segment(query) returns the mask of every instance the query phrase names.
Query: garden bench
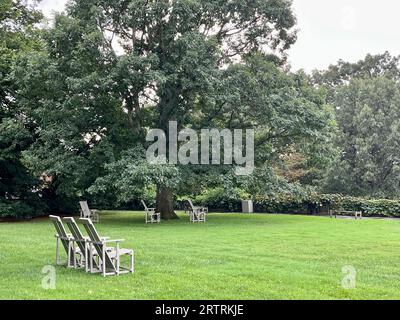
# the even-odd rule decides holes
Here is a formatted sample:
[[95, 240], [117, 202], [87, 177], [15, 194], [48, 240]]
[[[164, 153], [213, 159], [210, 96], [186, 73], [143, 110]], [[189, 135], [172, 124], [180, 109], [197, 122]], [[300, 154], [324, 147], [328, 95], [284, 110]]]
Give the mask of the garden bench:
[[354, 216], [355, 219], [362, 219], [362, 212], [360, 211], [348, 211], [341, 210], [337, 211], [330, 211], [330, 217], [333, 218], [333, 217], [337, 218], [338, 215], [345, 215]]

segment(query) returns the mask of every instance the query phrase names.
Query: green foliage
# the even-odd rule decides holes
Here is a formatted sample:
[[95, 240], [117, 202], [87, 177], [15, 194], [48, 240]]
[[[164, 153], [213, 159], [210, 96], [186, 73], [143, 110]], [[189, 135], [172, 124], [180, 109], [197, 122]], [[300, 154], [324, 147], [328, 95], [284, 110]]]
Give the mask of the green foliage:
[[37, 30], [35, 24], [39, 22], [42, 17], [41, 13], [30, 6], [26, 5], [26, 2], [22, 0], [2, 0], [0, 7], [0, 107], [1, 105], [0, 115], [7, 109], [11, 107], [14, 95], [15, 87], [11, 77], [13, 63], [21, 53], [34, 50], [40, 48], [40, 43]]
[[378, 199], [372, 199], [356, 197], [352, 197], [339, 195], [319, 195], [317, 201], [320, 205], [324, 204], [328, 204], [334, 209], [349, 211], [362, 211], [364, 216], [394, 217], [400, 217], [400, 200]]
[[[20, 202], [16, 202], [14, 203], [10, 201], [5, 201], [3, 200], [0, 204], [0, 217], [8, 217], [13, 216], [17, 217], [24, 216], [32, 216], [33, 212], [32, 208], [25, 204]], [[13, 213], [14, 211], [15, 215], [11, 213]]]
[[289, 74], [269, 61], [263, 54], [257, 53], [245, 58], [244, 64], [235, 64], [224, 73], [224, 88], [228, 88], [222, 96], [224, 100], [221, 114], [215, 117], [209, 125], [218, 125], [229, 128], [252, 128], [256, 129], [255, 146], [256, 166], [271, 165], [281, 162], [281, 156], [295, 151], [300, 153], [305, 157], [308, 167], [324, 169], [331, 153], [331, 141], [335, 126], [334, 116], [330, 107], [325, 104], [325, 94], [323, 90], [313, 88], [308, 77], [304, 73]]
[[36, 196], [31, 196], [31, 199], [24, 199], [23, 201], [15, 200], [0, 200], [0, 217], [10, 217], [24, 219], [28, 219], [36, 216], [42, 214], [46, 205], [41, 199], [37, 198], [37, 194]]
[[[208, 187], [223, 187], [230, 191], [241, 182], [231, 176], [230, 167], [205, 168], [173, 166], [162, 167], [150, 166], [142, 159], [146, 145], [144, 138], [149, 128], [166, 129], [169, 120], [177, 120], [180, 128], [257, 128], [257, 163], [266, 178], [257, 182], [254, 175], [248, 184], [266, 186], [274, 174], [272, 168], [282, 154], [294, 148], [305, 156], [307, 164], [321, 170], [326, 166], [323, 161], [332, 126], [331, 113], [324, 104], [324, 92], [313, 89], [305, 75], [290, 75], [275, 64], [284, 62], [286, 51], [295, 40], [295, 20], [289, 1], [174, 1], [170, 2], [133, 0], [122, 4], [118, 1], [93, 1], [71, 1], [67, 15], [57, 15], [54, 28], [46, 32], [47, 53], [42, 55], [29, 56], [21, 59], [15, 72], [20, 88], [20, 97], [25, 111], [39, 126], [37, 139], [24, 154], [24, 161], [35, 174], [44, 172], [53, 178], [54, 194], [73, 199], [86, 194], [87, 189], [98, 204], [116, 199], [115, 203], [126, 203], [141, 196], [156, 185], [174, 189], [177, 195], [199, 192]], [[111, 38], [118, 38], [124, 51], [116, 54]], [[259, 53], [261, 48], [268, 46], [279, 58]]]
[[248, 199], [249, 195], [241, 189], [237, 188], [228, 191], [223, 188], [216, 188], [214, 189], [208, 189], [203, 192], [199, 195], [193, 197], [189, 196], [181, 197], [182, 200], [190, 198], [195, 205], [201, 205], [209, 208], [209, 210], [216, 211], [237, 212], [241, 212], [241, 199]]
[[294, 197], [291, 195], [283, 195], [271, 198], [257, 198], [255, 202], [255, 206], [260, 213], [266, 211], [280, 213], [317, 213], [321, 212], [322, 208], [327, 209], [347, 211], [362, 211], [364, 216], [395, 217], [400, 217], [400, 201], [396, 200], [378, 199], [370, 199], [353, 197], [338, 195], [311, 194], [302, 198]]
[[[225, 80], [230, 75], [225, 70], [242, 58], [252, 55], [264, 47], [272, 48], [279, 59], [267, 56], [266, 61], [284, 62], [285, 52], [296, 39], [295, 21], [290, 2], [282, 0], [260, 1], [150, 1], [136, 0], [124, 1], [81, 0], [68, 3], [67, 15], [56, 15], [54, 27], [45, 32], [46, 51], [42, 54], [27, 54], [20, 58], [14, 72], [22, 111], [35, 125], [36, 139], [24, 153], [24, 162], [35, 175], [45, 174], [53, 179], [49, 187], [52, 197], [63, 197], [72, 201], [91, 192], [97, 203], [103, 203], [115, 198], [117, 203], [127, 202], [146, 192], [146, 187], [163, 186], [174, 188], [177, 193], [186, 188], [184, 181], [191, 181], [191, 188], [198, 168], [167, 167], [157, 168], [131, 154], [137, 144], [141, 146], [140, 153], [147, 147], [144, 138], [149, 128], [166, 129], [169, 120], [177, 120], [180, 128], [187, 127], [199, 128], [213, 114], [223, 120], [218, 127], [226, 127], [229, 120], [225, 115], [238, 106], [231, 95], [236, 89], [238, 82]], [[270, 67], [278, 77], [276, 87], [294, 85], [271, 63]], [[116, 53], [112, 39], [118, 39], [124, 51]], [[299, 99], [292, 108], [300, 108], [306, 100]], [[260, 77], [255, 72], [257, 66], [253, 66], [252, 77]]]
[[[61, 212], [75, 212], [78, 198], [83, 197], [102, 207], [125, 205], [140, 198], [150, 199], [159, 187], [173, 189], [175, 196], [206, 194], [212, 202], [218, 203], [219, 193], [212, 190], [223, 190], [228, 203], [237, 195], [237, 189], [254, 194], [272, 194], [297, 189], [299, 184], [318, 186], [332, 157], [331, 141], [336, 125], [331, 108], [325, 104], [325, 90], [313, 87], [311, 80], [305, 73], [290, 74], [284, 67], [287, 50], [296, 40], [295, 20], [290, 1], [281, 0], [255, 1], [236, 0], [232, 1], [154, 1], [134, 0], [126, 1], [78, 0], [69, 2], [67, 14], [56, 15], [53, 27], [42, 31], [36, 50], [20, 51], [11, 71], [17, 112], [13, 114], [22, 130], [13, 129], [8, 120], [4, 124], [11, 132], [4, 135], [4, 150], [23, 145], [8, 138], [17, 130], [25, 146], [18, 151], [12, 151], [25, 171], [37, 178], [44, 176], [45, 180], [26, 183], [39, 189], [50, 210]], [[146, 163], [144, 156], [147, 145], [144, 138], [150, 128], [166, 129], [170, 120], [178, 121], [179, 128], [216, 128], [241, 129], [254, 128], [256, 132], [256, 169], [250, 177], [235, 177], [230, 166], [156, 166]], [[289, 169], [284, 158], [293, 155], [298, 156], [305, 174], [290, 183], [278, 173]], [[119, 41], [122, 51], [115, 52], [115, 38]], [[274, 54], [262, 54], [262, 48], [269, 48]], [[236, 204], [227, 209], [238, 208]]]
[[400, 177], [398, 152], [400, 139], [399, 132], [399, 121], [400, 89], [399, 82], [400, 78], [399, 57], [385, 52], [384, 54], [369, 55], [356, 63], [349, 63], [342, 60], [323, 71], [314, 71], [312, 79], [313, 83], [327, 91], [327, 100], [334, 108], [338, 127], [338, 131], [334, 140], [336, 152], [325, 180], [323, 192], [332, 193], [341, 193], [356, 196], [383, 198], [400, 198]]
[[362, 211], [364, 216], [389, 217], [400, 217], [400, 201], [396, 200], [382, 199], [374, 199], [346, 196], [338, 194], [323, 194], [299, 188], [290, 192], [278, 192], [268, 195], [260, 195], [252, 196], [240, 189], [235, 189], [228, 192], [221, 188], [216, 188], [205, 191], [200, 195], [196, 196], [183, 196], [178, 199], [183, 200], [191, 197], [194, 202], [208, 207], [212, 211], [240, 212], [242, 210], [241, 205], [241, 200], [248, 200], [252, 198], [255, 212], [266, 213], [313, 214], [328, 214], [329, 209], [341, 211]]
[[334, 102], [337, 109], [337, 120], [339, 128], [339, 133], [337, 137], [337, 145], [340, 149], [340, 153], [328, 176], [326, 190], [331, 193], [343, 193], [356, 196], [385, 197], [398, 198], [400, 194], [400, 160], [398, 151], [400, 147], [400, 86], [396, 80], [385, 77], [378, 77], [370, 79], [354, 79], [347, 85], [339, 89]]
[[155, 186], [159, 184], [171, 188], [175, 187], [180, 181], [180, 175], [177, 167], [170, 165], [149, 165], [144, 155], [145, 151], [141, 146], [137, 146], [122, 153], [121, 159], [105, 166], [106, 172], [104, 176], [98, 178], [92, 186], [87, 190], [101, 199], [102, 196], [112, 195], [115, 199], [114, 203], [118, 205], [126, 203], [132, 200], [148, 199], [155, 196]]
[[15, 81], [19, 88], [16, 98], [19, 102], [19, 107], [29, 120], [35, 123], [35, 139], [28, 149], [23, 152], [23, 162], [36, 177], [44, 174], [52, 179], [44, 186], [43, 192], [51, 210], [58, 212], [76, 212], [76, 204], [79, 197], [87, 197], [86, 190], [104, 170], [104, 163], [113, 161], [120, 151], [132, 144], [133, 140], [126, 127], [127, 122], [123, 118], [123, 109], [117, 107], [119, 101], [109, 93], [109, 87], [112, 80], [109, 75], [110, 70], [106, 60], [109, 56], [104, 49], [104, 40], [101, 33], [96, 29], [64, 16], [56, 16], [55, 30], [47, 32], [44, 37], [47, 44], [46, 51], [40, 54], [26, 54], [19, 59], [14, 69]]
[[364, 59], [354, 63], [346, 62], [341, 60], [335, 65], [330, 65], [328, 69], [320, 71], [314, 70], [312, 78], [314, 83], [327, 89], [328, 92], [327, 99], [329, 103], [333, 103], [338, 89], [347, 84], [354, 79], [369, 79], [384, 76], [397, 80], [400, 80], [400, 71], [398, 67], [400, 56], [391, 56], [389, 52], [384, 52], [386, 53], [374, 55], [368, 54]]
[[22, 153], [29, 148], [35, 138], [34, 126], [25, 116], [20, 107], [19, 102], [16, 98], [18, 87], [14, 79], [13, 68], [19, 56], [40, 50], [41, 43], [36, 25], [41, 19], [41, 14], [22, 0], [3, 0], [0, 5], [0, 216], [32, 216], [43, 212], [45, 205], [34, 191], [39, 185], [38, 176], [32, 175], [22, 161]]

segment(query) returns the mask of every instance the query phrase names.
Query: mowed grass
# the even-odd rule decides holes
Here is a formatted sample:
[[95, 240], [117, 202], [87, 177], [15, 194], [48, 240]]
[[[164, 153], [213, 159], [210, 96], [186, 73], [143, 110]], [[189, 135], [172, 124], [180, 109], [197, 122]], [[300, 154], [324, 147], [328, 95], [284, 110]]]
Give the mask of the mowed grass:
[[[190, 224], [187, 216], [181, 214], [181, 220], [164, 222], [159, 225], [145, 225], [142, 212], [102, 212], [101, 221], [97, 226], [100, 235], [126, 239], [122, 247], [135, 249], [136, 271], [132, 274], [104, 278], [97, 274], [87, 274], [82, 270], [68, 269], [62, 266], [56, 267], [56, 290], [42, 289], [43, 267], [54, 264], [55, 252], [54, 228], [48, 219], [38, 219], [30, 222], [14, 223], [0, 223], [0, 299], [400, 299], [400, 221], [388, 220], [363, 220], [331, 219], [323, 217], [276, 215], [209, 214], [206, 224]], [[343, 266], [352, 266], [357, 270], [355, 290], [342, 289], [341, 281], [346, 274], [342, 273]]]

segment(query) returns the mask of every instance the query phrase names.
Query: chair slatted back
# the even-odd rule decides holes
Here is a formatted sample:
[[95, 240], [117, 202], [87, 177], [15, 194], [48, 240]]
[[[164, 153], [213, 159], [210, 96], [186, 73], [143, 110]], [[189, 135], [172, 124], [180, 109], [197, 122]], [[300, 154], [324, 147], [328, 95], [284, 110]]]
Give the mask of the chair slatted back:
[[90, 219], [85, 218], [81, 218], [80, 220], [84, 226], [85, 229], [91, 241], [95, 242], [93, 245], [97, 253], [102, 260], [103, 258], [103, 248], [105, 252], [105, 259], [104, 263], [106, 267], [106, 269], [111, 269], [114, 271], [116, 271], [114, 264], [113, 264], [111, 259], [108, 254], [104, 244], [103, 245], [100, 237], [93, 223]]
[[79, 201], [81, 209], [83, 213], [83, 217], [91, 218], [90, 217], [91, 214], [87, 201]]
[[63, 219], [66, 223], [72, 235], [76, 242], [82, 253], [85, 252], [85, 243], [84, 245], [85, 239], [74, 218], [72, 217], [67, 217]]
[[191, 200], [189, 199], [186, 201], [188, 202], [190, 207], [193, 212], [195, 211], [194, 205], [193, 204]]
[[53, 223], [56, 230], [57, 234], [60, 239], [63, 246], [67, 253], [68, 253], [69, 247], [68, 235], [62, 222], [61, 218], [57, 216], [50, 215], [49, 217], [50, 219]]
[[141, 202], [143, 205], [145, 209], [145, 211], [149, 211], [147, 206], [145, 202], [142, 200], [141, 201]]
[[[77, 245], [83, 254], [86, 250], [85, 241], [86, 241], [84, 236], [78, 226], [74, 218], [72, 217], [67, 217], [63, 219], [66, 223], [72, 235], [76, 241]], [[95, 259], [92, 259], [92, 263], [97, 266], [97, 263]]]

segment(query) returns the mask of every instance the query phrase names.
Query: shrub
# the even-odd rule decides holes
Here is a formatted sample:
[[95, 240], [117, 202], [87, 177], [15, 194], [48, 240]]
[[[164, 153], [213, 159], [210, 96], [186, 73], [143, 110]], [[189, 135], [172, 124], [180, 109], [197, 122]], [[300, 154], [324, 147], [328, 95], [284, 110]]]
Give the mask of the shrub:
[[39, 209], [42, 205], [28, 204], [22, 201], [0, 200], [0, 217], [11, 217], [21, 219], [27, 219], [43, 214], [43, 210]]
[[400, 217], [400, 200], [378, 199], [371, 199], [352, 197], [335, 194], [321, 194], [313, 192], [307, 192], [303, 194], [280, 193], [268, 196], [257, 196], [251, 197], [239, 189], [227, 192], [221, 188], [211, 189], [195, 197], [191, 198], [196, 205], [208, 206], [211, 211], [241, 212], [241, 200], [252, 198], [254, 202], [254, 208], [255, 212], [266, 213], [314, 214], [328, 213], [328, 209], [350, 211], [362, 211], [364, 216]]
[[241, 212], [241, 200], [249, 197], [245, 192], [238, 188], [231, 190], [227, 191], [222, 188], [216, 188], [212, 189], [208, 189], [201, 194], [196, 196], [185, 196], [178, 198], [179, 209], [184, 209], [184, 200], [191, 199], [194, 205], [200, 206], [204, 206], [208, 207], [210, 211], [233, 212]]

